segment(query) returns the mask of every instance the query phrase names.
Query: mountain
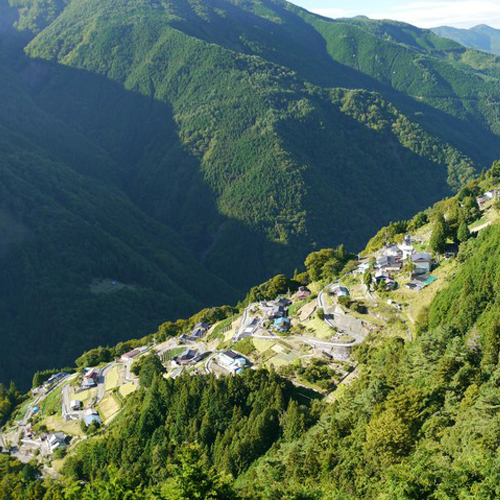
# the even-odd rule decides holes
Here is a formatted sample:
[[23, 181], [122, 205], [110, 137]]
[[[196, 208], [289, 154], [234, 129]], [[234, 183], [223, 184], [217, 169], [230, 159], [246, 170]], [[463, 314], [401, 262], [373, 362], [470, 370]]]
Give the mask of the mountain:
[[[433, 282], [419, 290], [410, 290], [402, 285], [409, 282], [406, 269], [393, 275], [401, 286], [391, 290], [372, 283], [372, 294], [364, 287], [365, 277], [351, 273], [359, 264], [351, 261], [336, 277], [352, 292], [334, 307], [346, 309], [343, 318], [359, 316], [371, 332], [352, 351], [355, 360], [335, 362], [322, 349], [305, 349], [309, 353], [293, 360], [289, 357], [299, 336], [304, 340], [321, 331], [323, 347], [334, 331], [318, 330], [319, 316], [301, 320], [300, 309], [322, 304], [320, 294], [330, 288], [332, 279], [307, 283], [312, 295], [289, 306], [294, 328], [289, 333], [241, 338], [232, 348], [255, 360], [254, 368], [232, 373], [223, 370], [220, 359], [228, 345], [227, 333], [238, 336], [239, 329], [227, 316], [195, 348], [221, 341], [209, 363], [205, 357], [180, 375], [177, 363], [172, 366], [169, 355], [182, 352], [168, 330], [141, 341], [158, 350], [136, 359], [131, 369], [140, 383], [127, 395], [118, 381], [122, 363], [101, 364], [102, 384], [111, 394], [96, 406], [102, 416], [114, 405], [114, 414], [102, 425], [80, 426], [61, 417], [65, 389], [78, 392], [78, 378], [84, 378], [83, 369], [46, 394], [21, 397], [12, 386], [8, 391], [0, 385], [0, 410], [17, 398], [22, 402], [1, 437], [17, 435], [27, 426], [20, 419], [35, 403], [41, 409], [30, 417], [30, 444], [49, 431], [63, 430], [72, 440], [46, 458], [35, 452], [30, 463], [20, 463], [17, 447], [7, 445], [15, 457], [0, 455], [0, 500], [37, 499], [171, 500], [175, 499], [262, 500], [277, 498], [312, 500], [357, 500], [380, 499], [423, 500], [469, 498], [488, 500], [498, 499], [499, 396], [500, 317], [498, 305], [500, 300], [500, 202], [494, 197], [477, 208], [476, 196], [500, 187], [500, 162], [461, 189], [456, 196], [442, 200], [409, 220], [394, 223], [378, 232], [386, 234], [386, 243], [402, 240], [409, 229], [416, 249], [430, 247], [439, 224], [445, 223], [449, 240], [462, 239], [455, 257], [444, 256], [449, 252], [434, 253]], [[310, 281], [322, 251], [310, 254], [304, 279]], [[262, 309], [250, 298], [239, 314], [259, 316]], [[463, 238], [456, 231], [456, 217], [473, 230]], [[76, 362], [81, 369], [101, 348], [86, 354]], [[270, 358], [281, 355], [279, 364], [268, 370]], [[75, 393], [88, 405], [89, 390]], [[328, 397], [314, 391], [327, 387]], [[282, 290], [266, 291], [283, 298]], [[364, 313], [352, 305], [364, 303]], [[294, 373], [305, 377], [298, 383]]]
[[[492, 58], [478, 67], [481, 54], [466, 55], [460, 46], [408, 25], [357, 19], [348, 22], [326, 20], [278, 0], [236, 2], [217, 0], [202, 3], [183, 1], [154, 3], [136, 0], [122, 4], [111, 0], [72, 1], [49, 23], [43, 20], [31, 28], [37, 33], [25, 49], [31, 58], [48, 60], [105, 77], [170, 108], [179, 139], [192, 158], [200, 178], [190, 181], [204, 185], [216, 210], [207, 210], [202, 200], [181, 195], [184, 185], [171, 189], [171, 179], [178, 176], [181, 167], [152, 140], [142, 154], [129, 155], [127, 195], [146, 212], [171, 225], [187, 239], [200, 233], [199, 213], [206, 214], [207, 234], [191, 242], [209, 268], [236, 286], [245, 287], [254, 268], [266, 269], [268, 276], [305, 256], [304, 248], [342, 241], [356, 249], [377, 226], [389, 220], [388, 214], [404, 206], [405, 217], [443, 195], [449, 186], [455, 188], [492, 162], [499, 147], [497, 115], [498, 62]], [[18, 26], [31, 26], [30, 8], [24, 7]], [[180, 222], [171, 215], [179, 202], [188, 216]], [[248, 273], [241, 272], [238, 262], [243, 255], [248, 264]], [[353, 91], [341, 98], [333, 90], [342, 87]], [[108, 143], [107, 131], [98, 131], [102, 147]], [[395, 188], [400, 181], [415, 188], [404, 192]], [[373, 109], [380, 128], [375, 128], [367, 108]], [[366, 178], [372, 180], [368, 191], [362, 187]], [[409, 138], [419, 135], [418, 144], [412, 144]], [[384, 203], [379, 202], [379, 192], [384, 189]]]
[[500, 56], [500, 30], [491, 27], [487, 25], [479, 25], [468, 29], [462, 29], [446, 26], [434, 28], [432, 30], [436, 35], [453, 40], [467, 47], [491, 53]]
[[499, 101], [500, 64], [497, 59], [406, 24], [365, 19], [327, 20], [280, 0], [163, 0], [10, 0], [0, 0], [0, 112], [2, 127], [1, 174], [2, 277], [0, 281], [0, 339], [4, 342], [0, 378], [26, 381], [29, 372], [73, 359], [77, 349], [150, 333], [157, 321], [190, 314], [203, 306], [237, 301], [244, 290], [280, 272], [293, 270], [312, 249], [345, 243], [350, 250], [359, 250], [374, 230], [393, 219], [405, 218], [456, 190], [490, 164], [500, 148]]

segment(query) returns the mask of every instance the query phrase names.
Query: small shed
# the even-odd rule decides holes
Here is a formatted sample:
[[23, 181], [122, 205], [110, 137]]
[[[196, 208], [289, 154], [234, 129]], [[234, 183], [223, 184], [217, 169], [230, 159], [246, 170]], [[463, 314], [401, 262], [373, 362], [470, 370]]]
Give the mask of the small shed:
[[70, 402], [70, 407], [72, 411], [77, 411], [82, 409], [83, 408], [83, 404], [82, 401], [76, 400], [74, 400]]
[[336, 297], [340, 297], [344, 296], [348, 297], [350, 295], [348, 289], [344, 286], [340, 285], [336, 285], [331, 288], [332, 295], [333, 293]]

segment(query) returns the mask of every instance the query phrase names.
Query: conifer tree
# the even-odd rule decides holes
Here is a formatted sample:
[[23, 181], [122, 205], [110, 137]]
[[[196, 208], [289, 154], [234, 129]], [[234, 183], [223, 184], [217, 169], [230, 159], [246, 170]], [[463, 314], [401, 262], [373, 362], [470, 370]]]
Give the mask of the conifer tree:
[[430, 246], [432, 250], [436, 253], [440, 254], [444, 253], [446, 247], [447, 239], [447, 234], [448, 232], [446, 222], [443, 215], [440, 215], [434, 224], [432, 234], [430, 240]]
[[458, 230], [457, 237], [458, 241], [462, 243], [470, 239], [471, 235], [467, 224], [464, 220], [460, 226]]

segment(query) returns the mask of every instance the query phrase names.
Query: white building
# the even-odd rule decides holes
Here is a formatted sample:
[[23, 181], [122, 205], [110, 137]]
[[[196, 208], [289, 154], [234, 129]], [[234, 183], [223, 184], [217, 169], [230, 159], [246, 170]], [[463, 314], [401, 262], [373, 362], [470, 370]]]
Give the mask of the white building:
[[406, 235], [404, 239], [404, 241], [399, 247], [402, 253], [402, 256], [401, 256], [403, 260], [407, 260], [409, 256], [413, 255], [414, 251], [413, 241], [412, 240], [411, 235]]
[[242, 372], [249, 364], [248, 360], [240, 354], [234, 352], [234, 351], [229, 350], [219, 354], [217, 358], [218, 364], [225, 368], [229, 371], [234, 374]]
[[401, 258], [402, 256], [402, 251], [399, 246], [395, 244], [391, 244], [391, 245], [385, 247], [381, 250], [380, 255], [382, 257], [392, 257]]
[[70, 409], [73, 411], [77, 411], [82, 409], [83, 405], [82, 401], [76, 400], [74, 400], [70, 402]]
[[67, 446], [67, 442], [66, 441], [65, 436], [62, 432], [58, 432], [60, 433], [50, 434], [47, 438], [47, 446], [51, 453], [52, 453], [56, 450]]

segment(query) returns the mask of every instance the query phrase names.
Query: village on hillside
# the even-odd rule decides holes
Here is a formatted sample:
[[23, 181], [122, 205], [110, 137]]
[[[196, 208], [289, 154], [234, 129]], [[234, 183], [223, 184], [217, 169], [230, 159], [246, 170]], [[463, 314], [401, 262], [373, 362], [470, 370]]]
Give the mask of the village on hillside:
[[[32, 389], [29, 400], [24, 403], [0, 435], [0, 450], [25, 462], [36, 460], [42, 463], [46, 474], [57, 475], [69, 449], [96, 432], [103, 432], [125, 408], [127, 396], [137, 390], [140, 384], [134, 365], [149, 355], [157, 356], [165, 368], [165, 378], [212, 373], [215, 377], [238, 376], [248, 370], [266, 367], [291, 380], [306, 398], [320, 398], [330, 402], [359, 375], [352, 353], [360, 344], [382, 337], [398, 336], [412, 341], [419, 311], [430, 303], [457, 265], [458, 245], [448, 243], [440, 256], [430, 249], [431, 224], [425, 224], [414, 232], [402, 236], [396, 241], [387, 241], [375, 251], [359, 256], [358, 262], [337, 281], [330, 283], [314, 282], [271, 300], [253, 302], [237, 314], [212, 324], [201, 321], [176, 337], [161, 342], [134, 348], [112, 361], [95, 366], [83, 367], [73, 373], [54, 373], [41, 385]], [[480, 231], [498, 219], [498, 211], [493, 205], [499, 193], [493, 189], [477, 199], [481, 212], [469, 229], [471, 233]]]

